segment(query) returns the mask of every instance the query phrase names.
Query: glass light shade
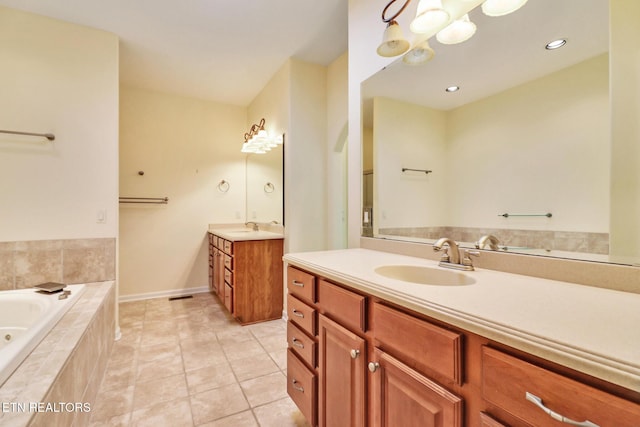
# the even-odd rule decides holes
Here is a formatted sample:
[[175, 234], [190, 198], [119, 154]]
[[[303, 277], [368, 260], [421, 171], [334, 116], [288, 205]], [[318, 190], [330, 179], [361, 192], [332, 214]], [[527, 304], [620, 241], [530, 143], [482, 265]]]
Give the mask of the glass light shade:
[[486, 0], [482, 5], [482, 10], [485, 15], [490, 16], [501, 16], [506, 15], [515, 11], [524, 6], [528, 0]]
[[435, 54], [434, 50], [429, 46], [428, 40], [424, 40], [418, 44], [408, 52], [404, 55], [402, 59], [404, 63], [411, 65], [418, 65], [423, 64], [427, 62], [433, 58]]
[[255, 152], [255, 148], [251, 146], [248, 142], [246, 142], [242, 144], [241, 152], [246, 153], [253, 153]]
[[382, 42], [377, 49], [377, 53], [381, 56], [386, 57], [392, 57], [400, 55], [408, 50], [410, 46], [410, 44], [404, 37], [400, 27], [396, 21], [391, 21], [388, 25], [384, 32]]
[[450, 15], [446, 10], [442, 8], [442, 0], [420, 0], [417, 9], [416, 16], [410, 24], [410, 29], [413, 33], [420, 34], [424, 34], [434, 32], [446, 24], [450, 19]]
[[440, 43], [447, 44], [457, 44], [466, 41], [474, 35], [476, 31], [476, 25], [469, 20], [468, 14], [466, 14], [437, 33], [436, 38]]

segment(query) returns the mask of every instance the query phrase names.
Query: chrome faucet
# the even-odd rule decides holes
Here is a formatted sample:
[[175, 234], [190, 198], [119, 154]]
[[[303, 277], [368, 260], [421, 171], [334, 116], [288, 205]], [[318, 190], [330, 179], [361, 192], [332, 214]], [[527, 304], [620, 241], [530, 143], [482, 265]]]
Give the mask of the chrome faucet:
[[[439, 266], [449, 268], [460, 270], [471, 271], [474, 269], [470, 256], [478, 256], [481, 254], [476, 251], [464, 250], [464, 256], [461, 263], [460, 256], [459, 247], [458, 243], [451, 239], [447, 238], [441, 238], [433, 244], [433, 250], [437, 252], [442, 250], [443, 254], [440, 259]], [[448, 248], [443, 245], [447, 244], [452, 253], [448, 254]]]
[[475, 247], [478, 249], [484, 249], [487, 244], [488, 244], [491, 250], [498, 250], [499, 248], [499, 242], [498, 238], [493, 235], [484, 235], [475, 243]]
[[251, 224], [253, 225], [252, 230], [255, 231], [259, 231], [259, 227], [258, 223], [251, 221], [249, 221], [245, 223], [245, 226], [249, 226], [247, 225]]

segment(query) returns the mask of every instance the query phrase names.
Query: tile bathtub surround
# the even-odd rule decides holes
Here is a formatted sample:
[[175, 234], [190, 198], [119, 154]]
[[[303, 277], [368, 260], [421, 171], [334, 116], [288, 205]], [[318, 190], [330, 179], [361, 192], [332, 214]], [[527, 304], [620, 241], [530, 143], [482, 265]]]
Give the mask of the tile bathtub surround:
[[89, 283], [115, 280], [115, 238], [94, 238], [87, 239], [52, 240], [7, 242], [0, 242], [0, 290], [6, 290], [28, 288], [40, 283], [51, 281], [67, 283]]
[[208, 293], [200, 293], [191, 298], [170, 301], [166, 298], [121, 303], [119, 307], [122, 338], [114, 346], [92, 415], [90, 426], [145, 426], [268, 427], [300, 427], [308, 425], [286, 393], [286, 324], [282, 319], [242, 327], [230, 316], [216, 297]]
[[475, 242], [483, 235], [493, 234], [500, 240], [500, 244], [515, 247], [542, 248], [551, 250], [600, 254], [609, 254], [609, 233], [603, 233], [559, 231], [540, 230], [506, 229], [457, 227], [401, 227], [399, 228], [380, 228], [379, 233], [383, 235], [411, 237], [430, 239], [437, 239], [446, 236], [456, 241], [469, 242]]
[[[87, 403], [92, 407], [113, 344], [115, 325], [115, 286], [113, 282], [88, 284], [80, 298], [58, 323], [0, 388], [0, 402], [14, 403], [51, 402]], [[0, 414], [0, 425], [13, 427], [24, 426], [68, 427], [72, 425], [83, 426], [88, 424], [90, 412], [59, 412], [35, 413], [5, 412]]]

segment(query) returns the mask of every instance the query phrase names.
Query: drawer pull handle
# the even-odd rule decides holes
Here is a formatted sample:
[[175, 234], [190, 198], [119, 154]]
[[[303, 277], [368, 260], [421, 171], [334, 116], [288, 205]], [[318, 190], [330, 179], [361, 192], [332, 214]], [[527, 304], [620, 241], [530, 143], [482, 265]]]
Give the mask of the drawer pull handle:
[[350, 355], [352, 359], [356, 359], [360, 354], [360, 350], [355, 349], [351, 349], [353, 350], [350, 350]]
[[300, 392], [304, 393], [304, 388], [298, 385], [299, 384], [297, 380], [295, 379], [292, 380], [292, 385], [294, 389]]
[[368, 368], [371, 373], [375, 373], [378, 369], [380, 366], [378, 362], [371, 362], [368, 364]]
[[293, 279], [292, 284], [298, 287], [304, 287], [304, 283], [302, 282], [296, 281], [298, 280], [294, 280]]
[[297, 309], [292, 309], [292, 313], [296, 316], [302, 318], [304, 318], [304, 314], [303, 313], [296, 310]]
[[304, 344], [301, 341], [294, 337], [292, 340], [293, 345], [297, 347], [302, 349], [304, 348]]
[[552, 418], [558, 421], [568, 424], [581, 427], [599, 427], [598, 425], [593, 423], [589, 421], [583, 421], [581, 422], [575, 421], [555, 412], [547, 407], [543, 404], [542, 399], [532, 394], [533, 393], [526, 392], [526, 400], [532, 402]]

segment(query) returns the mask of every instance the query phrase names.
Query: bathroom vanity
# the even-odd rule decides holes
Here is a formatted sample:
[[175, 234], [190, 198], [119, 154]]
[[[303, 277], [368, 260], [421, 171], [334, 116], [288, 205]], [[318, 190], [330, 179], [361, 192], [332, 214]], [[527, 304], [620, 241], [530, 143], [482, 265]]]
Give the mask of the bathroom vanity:
[[282, 314], [283, 300], [282, 292], [283, 272], [282, 260], [283, 250], [283, 238], [281, 234], [265, 231], [255, 231], [245, 228], [235, 229], [215, 229], [209, 231], [209, 286], [211, 291], [216, 293], [227, 309], [241, 324], [247, 324], [280, 318]]
[[287, 383], [288, 393], [313, 426], [394, 426], [427, 425], [447, 427], [561, 426], [574, 421], [580, 426], [637, 427], [640, 423], [640, 330], [634, 326], [640, 322], [640, 295], [636, 294], [487, 270], [463, 272], [441, 269], [435, 261], [364, 249], [286, 254], [288, 335]]

